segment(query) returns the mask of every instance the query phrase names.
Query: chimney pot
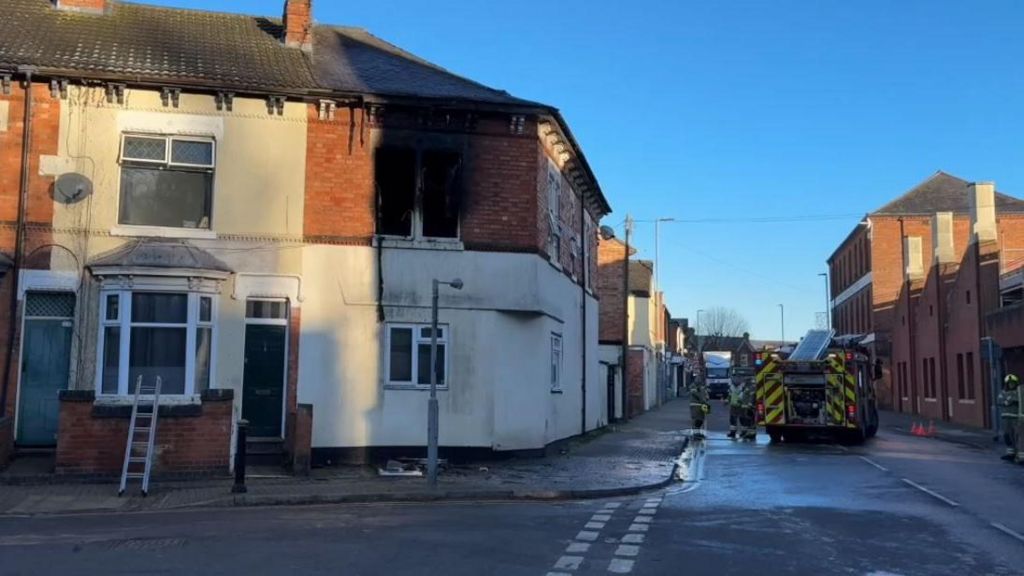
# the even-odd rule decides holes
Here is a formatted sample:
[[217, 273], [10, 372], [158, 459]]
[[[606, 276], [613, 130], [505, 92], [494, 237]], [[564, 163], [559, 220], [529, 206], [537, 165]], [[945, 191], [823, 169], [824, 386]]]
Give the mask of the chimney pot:
[[108, 13], [113, 5], [114, 0], [53, 0], [54, 7], [61, 10], [100, 14]]
[[285, 0], [283, 21], [284, 27], [284, 42], [286, 46], [308, 51], [312, 50], [312, 33], [313, 29], [312, 12], [312, 0]]

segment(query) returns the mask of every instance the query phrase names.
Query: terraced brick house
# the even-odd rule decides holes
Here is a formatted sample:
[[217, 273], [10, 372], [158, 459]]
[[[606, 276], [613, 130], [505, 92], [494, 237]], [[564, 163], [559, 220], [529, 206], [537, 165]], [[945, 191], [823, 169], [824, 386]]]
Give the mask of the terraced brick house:
[[249, 419], [253, 445], [274, 461], [362, 459], [376, 450], [417, 449], [425, 444], [432, 280], [463, 279], [463, 290], [441, 288], [438, 339], [442, 450], [529, 451], [607, 423], [607, 398], [597, 376], [596, 229], [610, 209], [578, 144], [557, 110], [462, 78], [358, 29], [314, 24], [310, 0], [286, 0], [282, 19], [163, 8], [104, 0], [6, 0], [0, 7], [0, 253], [1, 349], [5, 368], [0, 409], [0, 457], [14, 447], [53, 447], [58, 473], [108, 474], [119, 469], [126, 439], [128, 408], [137, 382], [162, 382], [157, 472], [223, 472], [228, 470], [236, 421]]

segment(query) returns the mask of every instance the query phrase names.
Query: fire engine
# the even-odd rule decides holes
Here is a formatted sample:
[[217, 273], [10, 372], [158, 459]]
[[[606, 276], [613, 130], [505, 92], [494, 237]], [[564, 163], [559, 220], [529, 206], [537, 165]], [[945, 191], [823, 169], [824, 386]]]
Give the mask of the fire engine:
[[828, 435], [844, 443], [861, 443], [876, 434], [878, 427], [878, 413], [870, 359], [863, 349], [836, 341], [833, 330], [811, 330], [787, 358], [778, 353], [765, 352], [756, 354], [756, 411], [759, 425], [764, 427], [772, 442], [803, 440], [812, 435]]

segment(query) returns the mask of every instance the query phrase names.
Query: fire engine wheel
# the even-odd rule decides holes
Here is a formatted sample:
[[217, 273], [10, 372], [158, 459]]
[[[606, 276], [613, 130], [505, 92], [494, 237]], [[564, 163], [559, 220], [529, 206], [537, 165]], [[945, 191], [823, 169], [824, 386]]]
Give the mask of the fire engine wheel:
[[856, 445], [863, 444], [868, 436], [867, 432], [863, 429], [859, 428], [855, 430], [844, 431], [840, 433], [840, 440], [842, 444], [849, 445]]
[[776, 444], [781, 443], [783, 439], [782, 431], [772, 427], [767, 427], [766, 431], [770, 439], [771, 443]]

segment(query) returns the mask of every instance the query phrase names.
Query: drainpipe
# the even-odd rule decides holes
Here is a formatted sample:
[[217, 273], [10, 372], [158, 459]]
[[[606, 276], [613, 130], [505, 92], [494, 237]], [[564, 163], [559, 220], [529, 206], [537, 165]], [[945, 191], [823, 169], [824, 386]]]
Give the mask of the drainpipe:
[[580, 216], [579, 220], [580, 230], [580, 249], [582, 266], [580, 282], [581, 304], [581, 346], [582, 350], [581, 361], [581, 434], [585, 434], [587, 430], [587, 412], [586, 408], [587, 398], [587, 293], [586, 289], [588, 269], [589, 264], [587, 250], [588, 237], [586, 237], [585, 220], [586, 209], [584, 203], [583, 193], [580, 197]]
[[25, 229], [28, 196], [32, 109], [32, 77], [36, 70], [34, 67], [24, 66], [17, 70], [25, 75], [25, 92], [20, 187], [15, 239], [14, 262], [12, 270], [12, 286], [9, 307], [8, 348], [5, 360], [4, 385], [0, 395], [0, 418], [6, 414], [8, 393], [12, 380], [11, 374], [16, 347], [15, 339], [17, 335], [16, 320], [18, 305], [18, 289], [24, 257]]
[[622, 369], [620, 390], [622, 415], [620, 420], [624, 422], [628, 420], [628, 412], [627, 408], [628, 400], [628, 371], [629, 333], [629, 290], [630, 268], [629, 264], [630, 250], [630, 238], [632, 231], [632, 219], [627, 215], [625, 223], [625, 251], [623, 261], [624, 270], [623, 277], [623, 300], [621, 365]]

